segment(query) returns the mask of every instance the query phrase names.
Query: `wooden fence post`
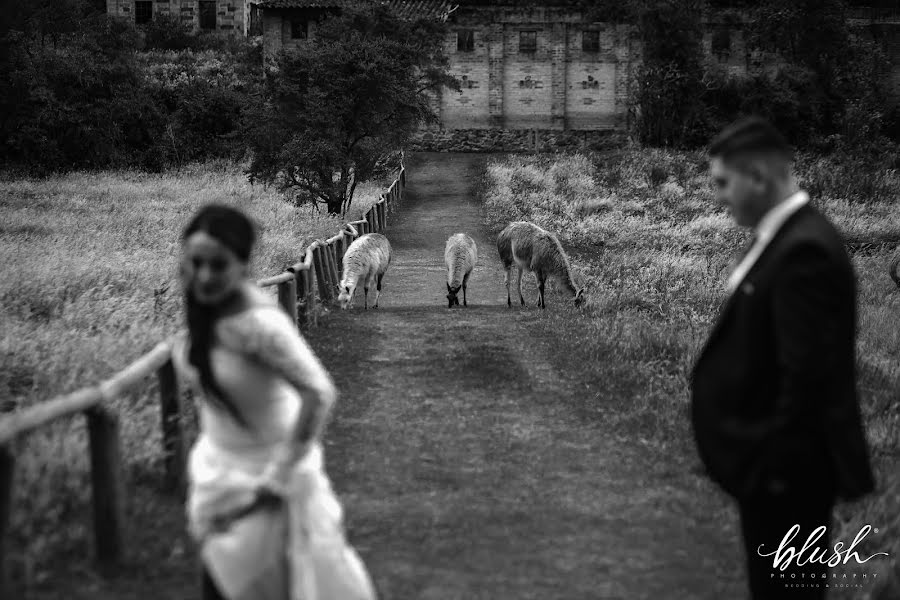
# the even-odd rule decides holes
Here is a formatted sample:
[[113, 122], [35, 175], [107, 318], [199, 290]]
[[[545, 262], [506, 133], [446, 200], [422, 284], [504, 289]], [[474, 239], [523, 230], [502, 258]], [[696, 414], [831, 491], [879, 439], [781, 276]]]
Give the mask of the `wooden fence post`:
[[13, 482], [15, 467], [15, 458], [9, 445], [0, 446], [0, 597], [10, 599], [12, 591], [8, 575], [7, 554], [7, 535], [9, 526], [13, 493]]
[[329, 248], [329, 259], [331, 263], [333, 280], [334, 280], [334, 291], [336, 295], [339, 294], [340, 283], [341, 277], [340, 272], [337, 243], [332, 243]]
[[303, 307], [298, 307], [298, 325], [308, 325], [308, 315], [309, 307], [307, 303], [308, 297], [306, 269], [300, 269], [295, 272], [296, 301]]
[[112, 567], [121, 562], [123, 549], [124, 501], [124, 484], [119, 441], [119, 422], [116, 415], [103, 407], [96, 406], [84, 412], [86, 413], [90, 442], [91, 476], [92, 482], [96, 557], [101, 567]]
[[326, 251], [326, 255], [329, 267], [329, 272], [332, 283], [332, 290], [333, 292], [339, 288], [340, 282], [340, 278], [337, 266], [336, 253], [336, 248], [334, 243], [327, 245]]
[[278, 302], [281, 307], [288, 314], [295, 326], [297, 325], [297, 300], [296, 279], [293, 277], [287, 281], [278, 284]]
[[165, 490], [170, 491], [179, 491], [183, 496], [186, 491], [185, 466], [185, 452], [182, 425], [181, 402], [177, 387], [177, 381], [173, 364], [170, 359], [157, 372], [159, 385], [165, 476]]
[[321, 246], [317, 246], [313, 252], [313, 263], [316, 274], [316, 281], [320, 299], [324, 302], [330, 302], [332, 296], [331, 289], [328, 285], [328, 279], [326, 273], [326, 268]]
[[302, 272], [305, 279], [306, 299], [306, 313], [307, 323], [312, 326], [315, 326], [317, 321], [317, 315], [315, 303], [316, 292], [315, 287], [315, 277], [311, 271], [314, 269], [314, 262], [311, 262], [310, 267]]
[[328, 245], [321, 247], [322, 255], [321, 255], [326, 284], [328, 288], [328, 297], [332, 300], [336, 299], [336, 290], [339, 282], [335, 278], [332, 268], [331, 251]]
[[338, 270], [339, 279], [343, 274], [343, 257], [346, 251], [347, 244], [346, 239], [346, 234], [342, 232], [336, 244], [335, 249], [336, 266]]

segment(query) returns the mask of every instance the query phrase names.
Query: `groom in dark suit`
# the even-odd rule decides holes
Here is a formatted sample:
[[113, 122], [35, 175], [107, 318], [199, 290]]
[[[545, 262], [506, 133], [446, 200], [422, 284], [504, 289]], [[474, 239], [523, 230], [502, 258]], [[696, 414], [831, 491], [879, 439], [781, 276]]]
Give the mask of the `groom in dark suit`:
[[874, 485], [855, 386], [856, 277], [840, 236], [828, 220], [812, 206], [806, 193], [798, 189], [792, 175], [793, 150], [775, 128], [763, 119], [751, 118], [734, 123], [716, 138], [709, 148], [710, 170], [718, 200], [727, 206], [738, 225], [754, 229], [753, 241], [727, 281], [728, 297], [694, 369], [692, 379], [692, 420], [698, 452], [711, 478], [737, 500], [753, 599], [824, 598], [828, 566], [818, 563], [798, 567], [794, 559], [785, 571], [773, 567], [774, 556], [760, 556], [776, 551], [792, 525], [801, 527], [791, 543], [798, 553], [815, 528], [826, 525], [826, 534], [814, 544], [830, 557], [834, 547], [829, 541], [831, 513], [837, 498], [855, 499], [873, 490]]

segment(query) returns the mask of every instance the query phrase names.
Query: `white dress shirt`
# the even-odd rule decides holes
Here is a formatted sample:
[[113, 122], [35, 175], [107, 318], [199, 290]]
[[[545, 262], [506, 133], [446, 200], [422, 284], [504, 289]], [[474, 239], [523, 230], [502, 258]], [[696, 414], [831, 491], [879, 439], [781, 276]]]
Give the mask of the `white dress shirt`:
[[809, 197], [807, 193], [801, 190], [775, 205], [762, 217], [755, 230], [756, 239], [753, 245], [728, 278], [726, 288], [729, 294], [733, 293], [738, 287], [751, 268], [785, 222], [799, 209], [809, 202]]

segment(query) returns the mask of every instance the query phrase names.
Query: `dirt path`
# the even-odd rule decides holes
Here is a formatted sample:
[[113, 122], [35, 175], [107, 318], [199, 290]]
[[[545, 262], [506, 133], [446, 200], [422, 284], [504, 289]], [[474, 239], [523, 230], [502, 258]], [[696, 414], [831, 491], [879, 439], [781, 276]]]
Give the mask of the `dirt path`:
[[[483, 156], [418, 154], [409, 166], [409, 194], [387, 231], [396, 259], [385, 279], [380, 309], [329, 315], [309, 337], [342, 389], [340, 405], [328, 435], [328, 470], [346, 503], [349, 535], [364, 556], [385, 599], [740, 598], [741, 563], [733, 535], [728, 513], [720, 499], [704, 500], [712, 512], [707, 519], [697, 504], [698, 484], [673, 465], [660, 464], [638, 443], [608, 431], [601, 419], [584, 418], [581, 370], [566, 368], [566, 357], [579, 351], [566, 345], [564, 330], [547, 327], [547, 315], [533, 307], [508, 309], [502, 271], [493, 239], [487, 233], [472, 194]], [[446, 309], [443, 247], [447, 236], [458, 231], [468, 232], [478, 243], [480, 263], [470, 281], [469, 308]], [[561, 296], [551, 295], [548, 311], [574, 311]]]
[[[611, 431], [602, 418], [603, 410], [616, 410], [615, 388], [607, 385], [608, 404], [595, 407], [597, 373], [566, 335], [567, 328], [577, 327], [576, 312], [559, 296], [550, 293], [546, 312], [532, 307], [507, 309], [502, 269], [472, 193], [484, 156], [415, 155], [410, 162], [408, 195], [387, 230], [396, 258], [385, 279], [380, 309], [326, 315], [308, 337], [337, 382], [342, 395], [326, 440], [326, 466], [345, 507], [348, 534], [371, 570], [383, 600], [718, 599], [743, 598], [742, 569], [731, 510], [709, 484], [690, 474], [684, 459], [663, 456], [623, 432]], [[113, 579], [97, 580], [89, 570], [69, 573], [32, 598], [197, 599], [196, 560], [185, 535], [181, 501], [151, 492], [160, 483], [151, 476], [140, 494], [157, 498], [133, 517], [130, 567]], [[469, 233], [479, 245], [480, 263], [470, 281], [469, 308], [446, 309], [443, 249], [447, 236], [460, 230]]]

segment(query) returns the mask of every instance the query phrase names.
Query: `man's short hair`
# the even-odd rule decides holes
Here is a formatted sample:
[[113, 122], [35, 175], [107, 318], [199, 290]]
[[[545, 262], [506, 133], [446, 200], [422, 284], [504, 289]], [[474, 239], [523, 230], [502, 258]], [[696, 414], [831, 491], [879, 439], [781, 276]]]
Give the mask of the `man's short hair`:
[[788, 162], [793, 162], [794, 151], [782, 134], [768, 121], [760, 117], [754, 116], [741, 119], [727, 126], [711, 143], [707, 152], [710, 157], [720, 157], [724, 162], [738, 155], [753, 154], [776, 155]]

